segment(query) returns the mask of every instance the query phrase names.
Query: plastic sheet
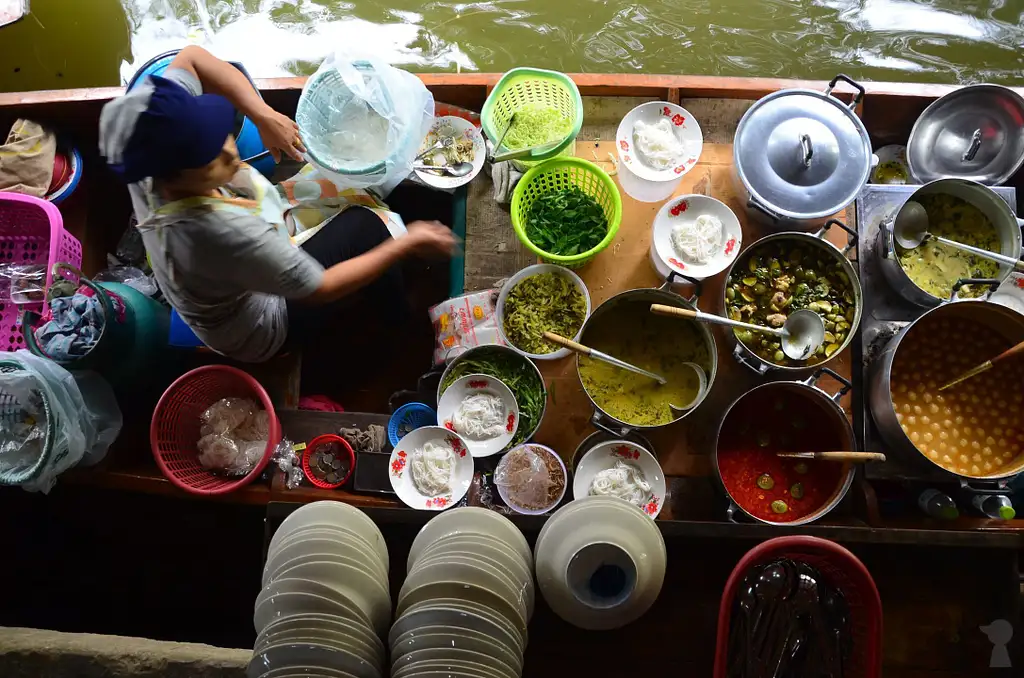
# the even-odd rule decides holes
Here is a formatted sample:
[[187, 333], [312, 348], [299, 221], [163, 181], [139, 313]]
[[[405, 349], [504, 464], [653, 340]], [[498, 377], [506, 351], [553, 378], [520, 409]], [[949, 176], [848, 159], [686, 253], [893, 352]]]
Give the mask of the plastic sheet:
[[434, 117], [434, 99], [418, 77], [393, 67], [377, 57], [339, 51], [326, 58], [315, 74], [306, 81], [296, 118], [311, 161], [322, 173], [341, 188], [372, 188], [383, 197], [409, 175], [420, 144], [428, 133]]

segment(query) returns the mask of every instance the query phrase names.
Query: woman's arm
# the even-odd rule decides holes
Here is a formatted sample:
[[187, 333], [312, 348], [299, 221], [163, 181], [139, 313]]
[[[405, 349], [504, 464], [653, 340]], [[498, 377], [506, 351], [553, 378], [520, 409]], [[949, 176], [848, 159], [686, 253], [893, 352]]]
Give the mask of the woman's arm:
[[282, 151], [297, 161], [303, 161], [302, 154], [306, 150], [299, 137], [297, 125], [289, 118], [275, 111], [264, 102], [242, 72], [230, 64], [214, 56], [201, 47], [192, 45], [184, 48], [177, 54], [169, 67], [188, 71], [198, 78], [205, 92], [224, 96], [240, 111], [255, 123], [260, 133], [261, 138], [274, 157], [279, 162]]

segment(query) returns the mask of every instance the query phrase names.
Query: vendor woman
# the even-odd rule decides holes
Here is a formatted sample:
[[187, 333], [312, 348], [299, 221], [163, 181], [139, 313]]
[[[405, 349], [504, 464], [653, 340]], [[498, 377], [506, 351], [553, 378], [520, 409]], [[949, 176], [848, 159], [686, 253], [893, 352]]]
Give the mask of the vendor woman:
[[449, 256], [457, 244], [450, 230], [438, 222], [412, 222], [406, 235], [393, 240], [381, 218], [366, 207], [349, 207], [298, 248], [293, 246], [281, 218], [280, 204], [269, 181], [240, 160], [233, 136], [237, 109], [257, 125], [262, 141], [278, 161], [282, 152], [298, 161], [305, 150], [294, 121], [265, 105], [241, 71], [192, 45], [180, 51], [162, 77], [153, 76], [130, 93], [105, 105], [100, 120], [100, 151], [114, 172], [127, 183], [153, 272], [164, 295], [185, 322], [208, 347], [231, 358], [252, 363], [267, 360], [287, 346], [298, 345], [332, 315], [356, 301], [371, 301], [374, 308], [385, 308], [402, 289], [398, 263], [407, 256]]

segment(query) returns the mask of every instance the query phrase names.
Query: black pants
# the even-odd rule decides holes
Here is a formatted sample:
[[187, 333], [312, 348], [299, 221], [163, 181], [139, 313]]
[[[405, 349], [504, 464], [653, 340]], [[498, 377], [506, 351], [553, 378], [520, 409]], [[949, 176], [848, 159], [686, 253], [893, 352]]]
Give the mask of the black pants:
[[[321, 334], [348, 326], [350, 332], [362, 332], [366, 324], [375, 324], [372, 319], [376, 317], [403, 318], [407, 313], [401, 268], [397, 263], [373, 281], [349, 295], [329, 304], [317, 305], [291, 300], [287, 302], [289, 329], [286, 347], [291, 349], [307, 345]], [[351, 207], [335, 217], [316, 234], [302, 245], [302, 249], [318, 261], [325, 269], [368, 252], [389, 239], [390, 233], [380, 217], [368, 209], [361, 207]]]

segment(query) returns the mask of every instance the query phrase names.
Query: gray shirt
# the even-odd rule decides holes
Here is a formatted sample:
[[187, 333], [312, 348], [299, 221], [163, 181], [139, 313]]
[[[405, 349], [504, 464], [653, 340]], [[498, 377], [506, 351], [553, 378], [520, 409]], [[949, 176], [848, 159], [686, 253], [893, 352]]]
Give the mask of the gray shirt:
[[[255, 362], [267, 360], [280, 350], [287, 336], [288, 321], [285, 298], [304, 298], [319, 289], [324, 273], [322, 266], [306, 252], [292, 245], [286, 232], [257, 216], [213, 209], [208, 205], [196, 205], [165, 215], [160, 210], [165, 204], [149, 179], [128, 186], [139, 227], [158, 285], [174, 309], [203, 342], [213, 350], [240, 361]], [[100, 150], [108, 162], [118, 162], [139, 114], [145, 110], [153, 89], [148, 81], [126, 95], [105, 105], [100, 119]], [[196, 95], [202, 94], [201, 83], [189, 72], [172, 68], [163, 75]], [[232, 193], [245, 195], [245, 188], [235, 188]], [[236, 179], [243, 173], [256, 170], [242, 169]]]

